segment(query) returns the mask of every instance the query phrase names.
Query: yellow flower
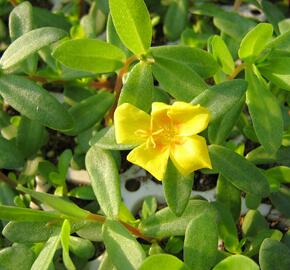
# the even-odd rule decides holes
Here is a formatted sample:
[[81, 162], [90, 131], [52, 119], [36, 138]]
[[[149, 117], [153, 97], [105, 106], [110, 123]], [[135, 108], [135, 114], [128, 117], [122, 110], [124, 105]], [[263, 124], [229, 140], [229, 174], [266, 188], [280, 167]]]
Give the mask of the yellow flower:
[[143, 168], [152, 174], [157, 180], [162, 180], [164, 176], [169, 157], [175, 166], [181, 174], [185, 176], [196, 170], [203, 168], [211, 168], [211, 164], [205, 139], [197, 134], [204, 130], [208, 126], [209, 118], [209, 113], [207, 109], [198, 105], [194, 105], [183, 102], [176, 102], [172, 105], [168, 105], [160, 102], [153, 102], [151, 116], [138, 108], [128, 103], [125, 103], [116, 108], [114, 117], [116, 141], [120, 144], [134, 144], [139, 145], [131, 151], [127, 157], [127, 160]]

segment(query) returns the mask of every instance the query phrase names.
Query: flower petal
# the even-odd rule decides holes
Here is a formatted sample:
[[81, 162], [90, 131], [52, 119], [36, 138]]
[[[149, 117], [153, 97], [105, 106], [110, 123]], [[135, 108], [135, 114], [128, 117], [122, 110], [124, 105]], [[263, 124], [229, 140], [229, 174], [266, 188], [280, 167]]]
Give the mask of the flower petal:
[[127, 157], [127, 160], [134, 164], [135, 164], [143, 168], [153, 175], [156, 179], [161, 180], [163, 179], [166, 170], [167, 164], [169, 157], [169, 148], [158, 149], [149, 146], [145, 143], [135, 148], [131, 151]]
[[134, 106], [128, 103], [124, 103], [117, 107], [114, 115], [115, 133], [117, 143], [124, 144], [140, 144], [147, 140], [146, 136], [140, 136], [140, 134], [136, 134], [137, 131], [143, 130], [145, 133], [149, 131], [150, 127], [150, 115], [141, 110]]
[[168, 116], [173, 120], [174, 125], [178, 126], [178, 134], [181, 136], [190, 136], [198, 133], [204, 130], [208, 126], [210, 115], [209, 111], [205, 108], [199, 105], [193, 105], [189, 103], [181, 102], [175, 102], [171, 107], [168, 112]]
[[181, 138], [183, 140], [180, 144], [176, 144], [173, 148], [172, 146], [170, 153], [170, 157], [174, 164], [181, 174], [185, 176], [196, 170], [203, 168], [212, 168], [205, 139], [203, 137], [196, 135], [192, 135], [194, 136]]

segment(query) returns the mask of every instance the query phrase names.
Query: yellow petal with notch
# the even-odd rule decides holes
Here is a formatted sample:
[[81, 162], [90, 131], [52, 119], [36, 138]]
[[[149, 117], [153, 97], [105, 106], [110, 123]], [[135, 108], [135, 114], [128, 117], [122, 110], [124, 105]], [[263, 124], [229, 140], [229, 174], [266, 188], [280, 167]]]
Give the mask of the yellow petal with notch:
[[203, 137], [196, 135], [192, 135], [194, 136], [182, 138], [182, 143], [178, 144], [171, 148], [170, 153], [170, 157], [175, 166], [181, 174], [185, 176], [196, 170], [203, 168], [212, 168], [207, 146], [206, 141]]
[[150, 128], [150, 121], [151, 117], [147, 113], [128, 103], [124, 103], [117, 107], [114, 116], [115, 134], [117, 143], [122, 144], [141, 144], [146, 141], [147, 137], [146, 136]]
[[131, 151], [127, 157], [127, 160], [132, 163], [137, 165], [143, 168], [153, 175], [156, 179], [161, 180], [163, 179], [166, 169], [169, 157], [169, 148], [163, 148], [162, 150], [157, 148], [154, 148], [149, 145], [145, 143], [135, 148]]
[[178, 127], [178, 135], [183, 136], [190, 136], [199, 133], [207, 128], [209, 122], [210, 116], [209, 111], [205, 108], [199, 105], [193, 105], [189, 103], [181, 102], [175, 102], [168, 111], [168, 115], [172, 120], [174, 125]]

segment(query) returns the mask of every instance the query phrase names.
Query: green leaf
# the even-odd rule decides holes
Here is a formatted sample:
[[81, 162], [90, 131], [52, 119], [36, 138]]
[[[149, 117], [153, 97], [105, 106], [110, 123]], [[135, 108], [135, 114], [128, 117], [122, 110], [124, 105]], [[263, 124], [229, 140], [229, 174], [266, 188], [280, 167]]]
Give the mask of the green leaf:
[[262, 64], [258, 67], [260, 72], [270, 81], [272, 82], [283, 89], [290, 91], [290, 66], [289, 68], [290, 62], [290, 57], [275, 57], [268, 59], [266, 63]]
[[69, 243], [70, 247], [70, 251], [76, 256], [79, 258], [86, 260], [87, 260], [93, 257], [95, 253], [95, 247], [90, 240], [84, 239], [78, 237], [70, 236]]
[[51, 27], [45, 27], [33, 30], [24, 34], [12, 43], [6, 50], [2, 56], [0, 61], [0, 65], [2, 69], [7, 69], [14, 66], [24, 60], [29, 56], [42, 48], [51, 44], [55, 42], [64, 37], [67, 33], [63, 30]]
[[6, 153], [0, 155], [0, 168], [11, 169], [13, 169], [21, 167], [24, 163], [24, 157], [23, 155], [12, 141], [9, 141], [0, 136], [0, 153]]
[[33, 20], [36, 28], [47, 27], [47, 26], [52, 27], [54, 27], [62, 29], [68, 32], [70, 30], [71, 26], [71, 25], [68, 20], [64, 15], [65, 14], [59, 14], [53, 13], [49, 10], [44, 8], [34, 7], [33, 8]]
[[254, 261], [247, 257], [242, 255], [232, 255], [223, 260], [214, 267], [213, 270], [234, 270], [232, 269], [239, 270], [246, 270], [244, 269], [251, 270], [259, 270], [259, 267]]
[[67, 134], [72, 135], [76, 135], [88, 129], [94, 125], [98, 122], [101, 121], [113, 104], [115, 99], [113, 94], [106, 92], [101, 92], [96, 95], [94, 95], [83, 100], [69, 109], [69, 113], [70, 113], [73, 119], [75, 124], [73, 129], [67, 132]]
[[165, 254], [157, 254], [146, 258], [139, 269], [140, 270], [158, 270], [162, 269], [171, 270], [189, 270], [189, 268], [180, 260], [174, 256], [173, 255]]
[[270, 2], [266, 0], [262, 0], [264, 1], [261, 1], [261, 6], [266, 16], [268, 21], [272, 24], [277, 35], [279, 32], [278, 23], [285, 18], [282, 12], [277, 5], [273, 4]]
[[80, 219], [85, 219], [89, 213], [89, 212], [83, 209], [82, 209], [75, 204], [58, 196], [45, 193], [41, 192], [37, 192], [21, 186], [17, 186], [17, 190], [24, 192], [30, 195], [41, 202], [48, 205], [54, 209], [68, 216], [73, 217]]
[[253, 237], [263, 230], [268, 229], [268, 225], [265, 219], [260, 213], [258, 210], [249, 210], [246, 215], [242, 225], [242, 231], [244, 236], [249, 237]]
[[95, 195], [91, 186], [80, 186], [72, 189], [67, 193], [68, 196], [81, 199], [84, 200], [96, 200], [96, 199]]
[[38, 270], [40, 269], [45, 270], [49, 269], [51, 263], [53, 259], [53, 257], [56, 251], [61, 240], [61, 238], [60, 233], [59, 233], [55, 235], [49, 238], [49, 239], [45, 244], [43, 248], [37, 258], [34, 262], [31, 268], [31, 270]]
[[247, 193], [245, 199], [246, 207], [250, 209], [254, 209], [254, 210], [258, 208], [261, 202], [261, 196], [249, 193]]
[[241, 193], [239, 189], [238, 189], [229, 181], [221, 174], [220, 174], [218, 178], [217, 185], [217, 191], [216, 198], [217, 196], [217, 201], [221, 203], [228, 209], [229, 209], [235, 221], [240, 217], [241, 207]]
[[32, 265], [35, 258], [35, 254], [34, 253], [30, 248], [25, 245], [21, 244], [14, 244], [13, 246], [1, 249], [0, 252], [0, 269], [7, 270], [15, 270], [19, 269], [20, 264], [22, 270], [30, 270]]
[[149, 13], [145, 4], [143, 0], [124, 0], [120, 2], [119, 0], [109, 0], [110, 11], [114, 25], [119, 36], [122, 41], [126, 46], [129, 49], [135, 54], [144, 54], [149, 48], [151, 44], [152, 34], [152, 27]]
[[290, 47], [289, 43], [290, 39], [290, 31], [286, 31], [286, 32], [278, 36], [272, 40], [272, 41], [267, 44], [267, 48], [272, 49], [272, 48], [278, 51], [279, 52], [288, 52], [290, 51]]
[[219, 64], [220, 65], [223, 72], [228, 75], [231, 75], [235, 67], [235, 64], [231, 54], [227, 46], [224, 41], [220, 36], [215, 35], [209, 40], [210, 44], [210, 51], [212, 52], [213, 56]]
[[125, 59], [125, 54], [118, 48], [113, 45], [100, 40], [94, 39], [76, 39], [74, 40], [69, 40], [62, 43], [53, 51], [53, 57], [55, 58], [67, 67], [78, 70], [96, 73], [100, 73], [111, 72], [116, 70], [122, 67]]
[[185, 231], [188, 224], [192, 219], [198, 216], [202, 213], [214, 211], [213, 207], [206, 201], [200, 200], [190, 200], [187, 206], [182, 215], [178, 217], [171, 211], [169, 207], [164, 208], [156, 213], [145, 220], [141, 222], [140, 227], [141, 231], [147, 236], [158, 237], [169, 237], [174, 235], [179, 236], [185, 235]]
[[282, 141], [283, 129], [283, 122], [282, 113], [278, 102], [275, 96], [271, 92], [265, 82], [262, 78], [258, 78], [251, 70], [246, 69], [246, 79], [249, 83], [247, 93], [247, 102], [249, 110], [253, 123], [256, 134], [260, 142], [267, 152], [276, 152], [281, 145]]
[[87, 239], [91, 241], [95, 241], [100, 242], [102, 241], [102, 224], [94, 221], [85, 221], [83, 226], [78, 230], [76, 232], [77, 235], [85, 239]]
[[[25, 1], [15, 7], [12, 11], [9, 16], [9, 34], [12, 42], [13, 41], [14, 41], [21, 36], [26, 33], [30, 31], [34, 28], [33, 15], [33, 10], [32, 6], [29, 2]], [[22, 62], [21, 67], [22, 68], [28, 73], [34, 73], [36, 70], [37, 66], [38, 58], [36, 54], [32, 54], [34, 55], [29, 56], [26, 60]]]
[[172, 1], [166, 13], [164, 21], [163, 30], [165, 35], [168, 39], [173, 41], [177, 40], [180, 36], [186, 25], [188, 19], [188, 15], [189, 1], [187, 0], [178, 0], [176, 1]]
[[137, 241], [119, 222], [111, 220], [107, 220], [103, 227], [103, 238], [106, 248], [107, 253], [110, 260], [118, 270], [134, 270], [139, 268], [143, 260], [145, 259], [146, 255], [142, 247]]
[[32, 120], [37, 120], [41, 124], [50, 128], [58, 130], [70, 130], [73, 126], [73, 122], [70, 115], [63, 106], [57, 100], [41, 87], [35, 83], [29, 80], [19, 76], [11, 75], [7, 75], [0, 78], [0, 93], [6, 101], [11, 106], [25, 116]]
[[163, 181], [163, 185], [165, 198], [167, 203], [169, 207], [176, 216], [181, 216], [187, 205], [189, 201], [192, 190], [193, 180], [194, 176], [192, 175], [185, 177], [180, 174], [173, 164], [171, 160], [169, 160], [168, 163], [166, 172]]
[[271, 24], [267, 23], [260, 23], [254, 28], [249, 32], [247, 34], [243, 39], [241, 42], [240, 48], [238, 54], [239, 52], [239, 57], [243, 60], [247, 62], [254, 62], [256, 59], [266, 47], [269, 42], [271, 41], [273, 32], [273, 27]]
[[48, 222], [43, 222], [21, 221], [10, 221], [5, 227], [2, 232], [2, 233], [8, 240], [12, 242], [23, 243], [33, 244], [34, 243], [44, 242], [48, 240], [55, 232], [59, 230], [59, 223], [53, 224], [48, 224]]
[[206, 51], [200, 49], [187, 46], [177, 45], [166, 45], [164, 46], [159, 46], [150, 48], [150, 52], [154, 59], [162, 59], [179, 62], [179, 63], [187, 66], [204, 78], [208, 78], [215, 74], [218, 68], [217, 64], [213, 57]]
[[4, 220], [11, 221], [19, 221], [38, 222], [49, 221], [62, 219], [62, 216], [58, 213], [36, 210], [25, 208], [21, 208], [17, 207], [0, 205], [0, 218]]
[[62, 257], [65, 267], [69, 270], [71, 270], [76, 269], [69, 255], [69, 248], [70, 230], [70, 224], [68, 220], [64, 220], [61, 231], [61, 237], [62, 253]]
[[226, 34], [234, 39], [235, 41], [240, 42], [240, 41], [244, 35], [248, 33], [248, 31], [256, 25], [257, 24], [253, 21], [245, 17], [233, 12], [227, 12], [223, 11], [216, 14], [215, 11], [213, 15], [214, 17], [214, 21], [213, 19], [214, 24], [221, 32]]
[[154, 63], [152, 66], [152, 70], [154, 75], [159, 82], [162, 88], [176, 99], [189, 102], [195, 97], [208, 88], [207, 84], [204, 81], [196, 72], [187, 65], [181, 62], [176, 61], [171, 59], [155, 56], [154, 59]]
[[270, 197], [273, 204], [286, 218], [290, 218], [290, 192], [289, 188], [285, 187], [282, 187], [276, 192], [271, 193]]
[[235, 186], [245, 192], [255, 194], [260, 196], [265, 197], [269, 194], [269, 186], [266, 178], [259, 170], [255, 165], [248, 161], [243, 157], [229, 149], [222, 146], [214, 145], [209, 146], [209, 152], [213, 167], [213, 168], [221, 173]]
[[145, 219], [152, 215], [156, 212], [157, 208], [157, 201], [155, 197], [153, 196], [149, 196], [145, 198], [142, 205], [141, 214], [142, 219]]
[[213, 207], [216, 209], [217, 213], [218, 221], [217, 219], [218, 226], [219, 236], [223, 241], [226, 249], [232, 253], [239, 253], [241, 252], [239, 244], [238, 234], [235, 222], [228, 208], [225, 207], [222, 203], [218, 202], [214, 202], [215, 203], [212, 203]]
[[99, 266], [98, 270], [116, 270], [116, 269], [110, 260], [107, 253], [105, 252], [103, 256], [103, 258]]
[[118, 217], [121, 200], [120, 187], [120, 178], [116, 164], [112, 155], [110, 151], [102, 149], [95, 145], [90, 148], [91, 149], [87, 152], [86, 159], [86, 167], [88, 171], [91, 181], [93, 189], [99, 204], [104, 213], [109, 217]]
[[136, 64], [130, 72], [128, 78], [125, 83], [121, 91], [120, 97], [118, 102], [118, 106], [124, 103], [130, 103], [144, 111], [148, 112], [151, 108], [152, 100], [152, 94], [154, 86], [153, 81], [152, 71], [151, 70], [151, 66], [144, 62], [139, 62], [141, 63]]
[[210, 119], [212, 122], [221, 117], [240, 101], [246, 91], [247, 85], [246, 81], [238, 79], [237, 80], [227, 81], [217, 85], [211, 87], [204, 91], [190, 102], [193, 104], [199, 104], [204, 107], [205, 107], [210, 111], [211, 115]]
[[21, 119], [20, 124], [17, 131], [16, 144], [18, 148], [23, 153], [25, 157], [30, 157], [37, 152], [44, 143], [46, 138], [47, 138], [47, 133], [45, 129], [38, 121], [32, 120], [29, 119], [22, 115]]
[[279, 242], [279, 241], [271, 239], [265, 239], [262, 244], [260, 250], [259, 256], [259, 260], [261, 268], [261, 270], [288, 270], [290, 267], [290, 249], [284, 244]]
[[115, 136], [115, 130], [114, 126], [110, 126], [112, 127], [105, 128], [100, 131], [94, 136], [92, 138], [90, 141], [90, 145], [92, 146], [95, 145], [103, 149], [116, 150], [129, 150], [135, 147], [136, 147], [136, 145], [118, 144], [117, 144]]
[[210, 124], [208, 130], [208, 134], [209, 140], [211, 143], [218, 144], [223, 144], [228, 137], [230, 133], [239, 119], [243, 108], [245, 104], [245, 95], [244, 95], [237, 104], [232, 107], [228, 112], [226, 112], [224, 116], [218, 119]]
[[217, 225], [214, 221], [217, 216], [210, 212], [206, 212], [201, 214], [195, 218], [188, 224], [185, 235], [183, 255], [184, 257], [184, 262], [193, 270], [208, 270], [212, 268], [216, 261], [217, 254], [218, 238], [218, 232]]

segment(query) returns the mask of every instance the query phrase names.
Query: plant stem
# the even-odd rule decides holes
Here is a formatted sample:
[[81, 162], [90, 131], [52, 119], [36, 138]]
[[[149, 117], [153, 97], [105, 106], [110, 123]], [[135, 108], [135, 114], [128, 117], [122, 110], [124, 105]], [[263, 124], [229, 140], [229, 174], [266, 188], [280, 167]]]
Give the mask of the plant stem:
[[16, 184], [13, 180], [8, 177], [3, 173], [0, 171], [0, 180], [8, 185], [13, 188], [16, 188]]
[[234, 5], [234, 10], [237, 11], [238, 11], [241, 5], [243, 0], [235, 0]]
[[12, 5], [15, 7], [16, 5], [17, 7], [17, 3], [18, 4], [16, 0], [9, 0], [9, 1], [11, 4]]
[[239, 65], [234, 69], [234, 70], [230, 76], [228, 76], [228, 80], [233, 80], [243, 69], [244, 71], [244, 69], [246, 65], [244, 63]]
[[122, 81], [123, 77], [127, 72], [129, 68], [129, 67], [133, 62], [137, 60], [137, 58], [134, 54], [133, 56], [129, 57], [124, 64], [123, 68], [121, 69], [120, 70], [115, 82], [114, 90], [115, 96], [115, 102], [105, 120], [107, 126], [113, 118], [118, 102], [123, 84]]
[[[139, 229], [135, 227], [131, 226], [131, 225], [124, 222], [120, 222], [127, 228], [127, 230], [133, 234], [138, 238], [143, 238], [141, 239], [148, 241], [149, 243], [152, 239], [143, 235]], [[98, 222], [102, 224], [104, 224], [106, 220], [107, 219], [103, 216], [91, 213], [85, 218], [88, 220], [90, 220]]]

